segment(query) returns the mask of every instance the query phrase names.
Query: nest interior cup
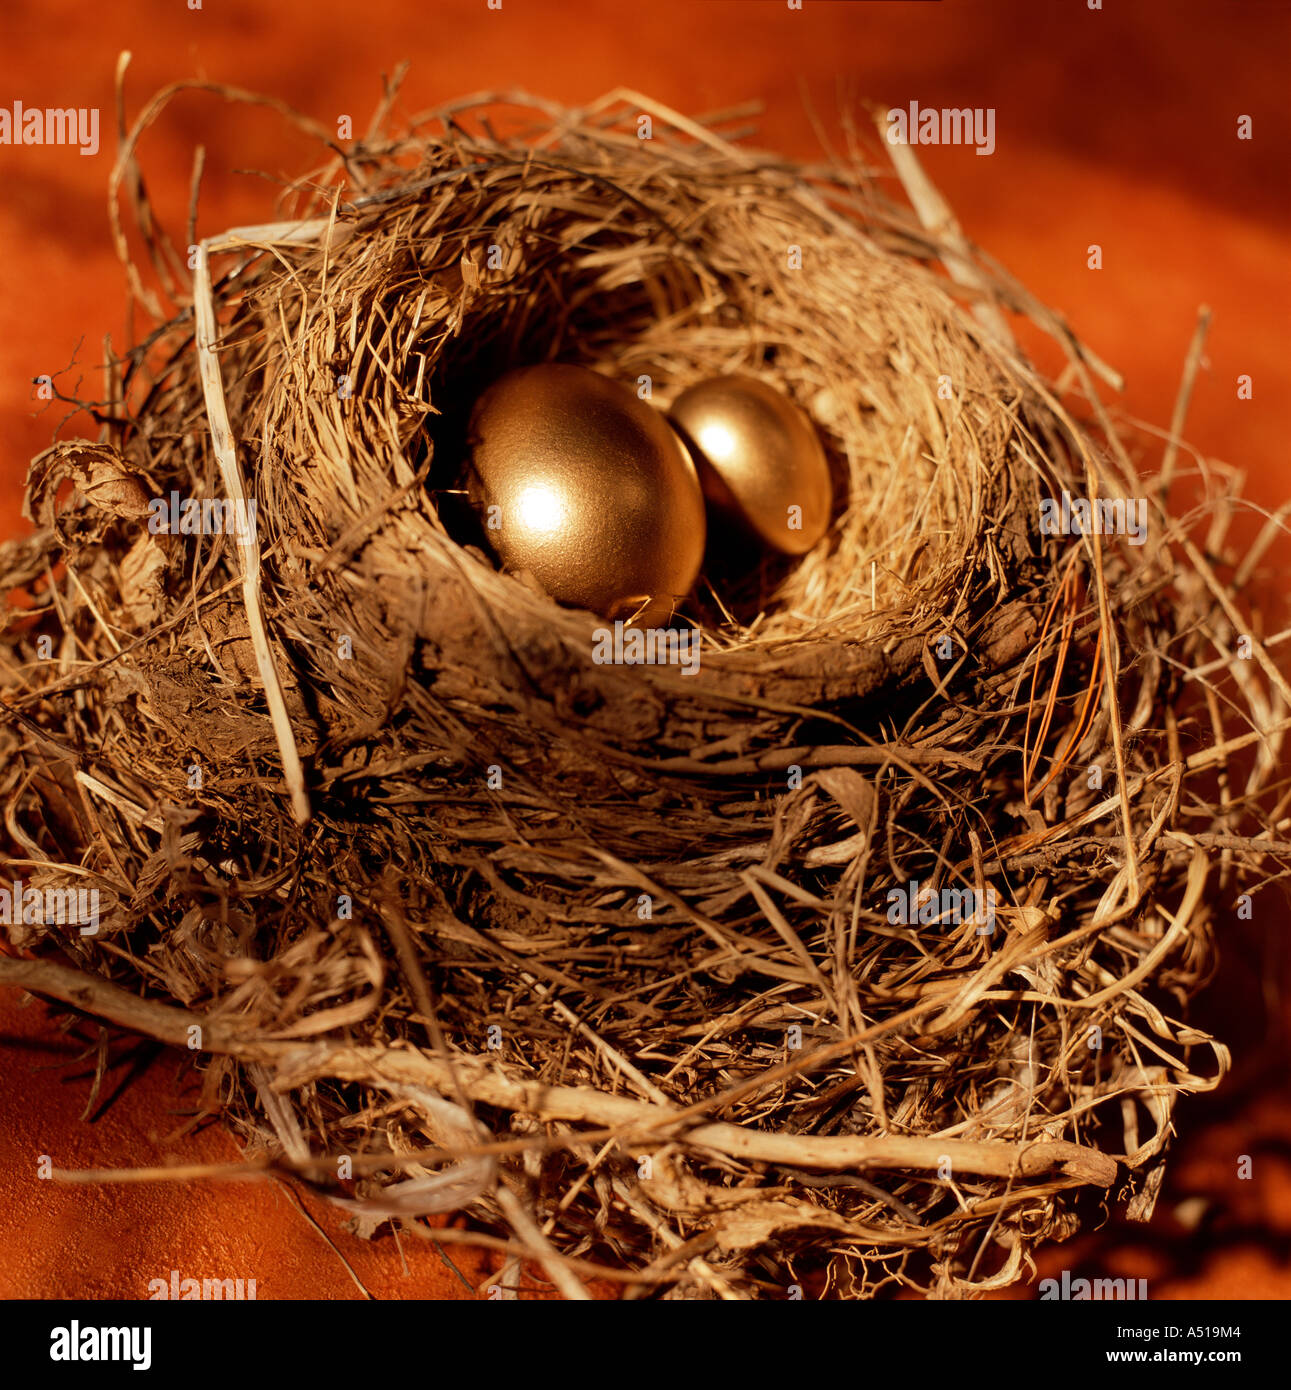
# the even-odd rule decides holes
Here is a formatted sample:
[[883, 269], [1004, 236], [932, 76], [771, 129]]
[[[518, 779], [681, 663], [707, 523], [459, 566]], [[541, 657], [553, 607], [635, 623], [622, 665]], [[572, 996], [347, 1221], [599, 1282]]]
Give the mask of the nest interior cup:
[[[941, 1294], [965, 1294], [1020, 1278], [1035, 1243], [1077, 1230], [1085, 1196], [1119, 1188], [1148, 1213], [1178, 1093], [1215, 1085], [1227, 1053], [1182, 1017], [1212, 958], [1205, 814], [1238, 717], [1180, 704], [1178, 672], [1227, 651], [1234, 625], [1112, 431], [1078, 422], [1012, 343], [1001, 306], [1025, 311], [1061, 341], [1090, 392], [1102, 366], [1002, 271], [960, 287], [941, 268], [972, 261], [904, 161], [913, 212], [882, 165], [799, 170], [657, 109], [655, 141], [618, 122], [532, 102], [503, 139], [465, 108], [347, 155], [365, 178], [338, 201], [302, 184], [292, 219], [211, 242], [189, 304], [158, 305], [158, 338], [119, 368], [121, 406], [98, 441], [58, 445], [33, 462], [28, 491], [37, 536], [3, 548], [6, 588], [31, 584], [57, 562], [65, 574], [4, 637], [4, 698], [26, 714], [1, 730], [9, 805], [44, 886], [84, 881], [102, 892], [94, 935], [52, 922], [14, 924], [0, 973], [171, 1042], [200, 1020], [206, 1101], [292, 1160], [345, 1145], [369, 1160], [357, 1189], [300, 1166], [302, 1181], [380, 1222], [459, 1208], [487, 1227], [516, 1230], [514, 1185], [549, 1239], [561, 1288], [579, 1285], [561, 1252], [639, 1271], [698, 1231], [704, 1252], [648, 1276], [669, 1297], [759, 1292], [768, 1265], [814, 1270], [822, 1290], [864, 1295], [893, 1280]], [[749, 374], [785, 393], [814, 423], [831, 468], [833, 515], [812, 550], [704, 580], [681, 609], [700, 635], [698, 666], [597, 659], [600, 620], [501, 570], [451, 522], [463, 424], [486, 385], [515, 365], [582, 364], [667, 406], [706, 377]], [[1065, 493], [1151, 507], [1145, 538], [1044, 531], [1041, 504]], [[225, 498], [238, 477], [255, 520], [236, 534], [157, 532], [146, 524], [158, 497]], [[1225, 825], [1258, 824], [1272, 772], [1263, 754], [1224, 795]], [[491, 1136], [532, 1140], [524, 1158], [472, 1155]], [[1282, 697], [1268, 676], [1263, 732], [1280, 738]], [[50, 634], [72, 665], [35, 659]]]

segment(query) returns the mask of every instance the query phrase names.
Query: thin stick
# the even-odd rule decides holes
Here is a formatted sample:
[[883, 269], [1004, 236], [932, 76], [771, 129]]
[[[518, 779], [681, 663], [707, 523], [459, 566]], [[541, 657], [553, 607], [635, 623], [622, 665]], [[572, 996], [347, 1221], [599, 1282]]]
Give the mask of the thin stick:
[[296, 822], [301, 825], [307, 823], [311, 814], [302, 765], [270, 645], [261, 605], [260, 552], [255, 523], [249, 527], [246, 491], [228, 415], [215, 347], [218, 338], [206, 246], [203, 242], [194, 276], [194, 302], [196, 314], [196, 345], [212, 443], [228, 498], [232, 501], [237, 528], [236, 547], [242, 574], [242, 591], [256, 663], [259, 670]]
[[[973, 263], [970, 247], [951, 209], [928, 177], [910, 146], [902, 142], [888, 145], [894, 168], [922, 224], [950, 253], [943, 249], [941, 258], [947, 272], [955, 283], [980, 293], [983, 297], [972, 305], [972, 314], [987, 332], [1012, 353], [1018, 354], [1017, 342], [984, 277]], [[881, 115], [876, 112], [881, 137], [887, 144]]]
[[1172, 415], [1169, 435], [1163, 457], [1158, 484], [1160, 502], [1165, 504], [1174, 474], [1179, 446], [1195, 381], [1212, 315], [1209, 307], [1202, 305], [1185, 364]]
[[[372, 1083], [420, 1084], [443, 1092], [459, 1080], [474, 1101], [508, 1110], [609, 1126], [641, 1135], [674, 1127], [701, 1106], [679, 1111], [596, 1090], [512, 1079], [493, 1062], [463, 1053], [448, 1060], [418, 1052], [324, 1044], [303, 1047], [240, 1036], [233, 1024], [141, 999], [108, 982], [50, 962], [0, 959], [0, 985], [15, 985], [59, 998], [86, 1011], [175, 1045], [184, 1045], [193, 1026], [201, 1027], [204, 1049], [250, 1060], [272, 1061], [278, 1069], [278, 1088], [291, 1089], [322, 1076]], [[1106, 1187], [1116, 1178], [1116, 1163], [1101, 1152], [1066, 1141], [1044, 1141], [1023, 1145], [999, 1141], [971, 1141], [897, 1135], [825, 1136], [764, 1132], [729, 1123], [709, 1122], [684, 1131], [685, 1143], [751, 1161], [830, 1170], [896, 1168], [935, 1171], [948, 1157], [957, 1172], [1003, 1177], [1061, 1171], [1079, 1182]], [[774, 1080], [777, 1071], [799, 1071], [806, 1064], [851, 1052], [857, 1046], [947, 1005], [948, 998], [943, 993], [824, 1048], [787, 1068], [773, 1068], [746, 1087]], [[659, 1133], [658, 1142], [677, 1137]]]
[[541, 1263], [559, 1289], [572, 1301], [591, 1301], [591, 1295], [573, 1271], [553, 1247], [519, 1200], [504, 1181], [498, 1184], [495, 1196], [504, 1215], [510, 1223], [517, 1237], [532, 1247], [530, 1255]]

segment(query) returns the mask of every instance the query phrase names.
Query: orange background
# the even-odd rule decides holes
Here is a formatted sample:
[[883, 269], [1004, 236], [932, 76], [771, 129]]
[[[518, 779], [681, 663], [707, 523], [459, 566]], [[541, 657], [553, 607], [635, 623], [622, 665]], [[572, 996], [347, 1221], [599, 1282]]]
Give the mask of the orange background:
[[[129, 116], [163, 83], [196, 76], [275, 94], [326, 125], [347, 113], [361, 131], [380, 95], [379, 74], [411, 61], [399, 108], [407, 114], [476, 90], [518, 87], [574, 104], [626, 85], [691, 115], [757, 98], [765, 104], [757, 144], [813, 160], [839, 135], [838, 114], [861, 103], [996, 108], [996, 154], [980, 159], [967, 147], [918, 151], [970, 236], [1011, 269], [1127, 378], [1126, 413], [1165, 427], [1199, 303], [1216, 314], [1186, 431], [1198, 449], [1246, 468], [1250, 499], [1271, 508], [1291, 493], [1288, 324], [1291, 320], [1291, 121], [1284, 90], [1291, 59], [1291, 8], [1280, 0], [1110, 0], [1096, 13], [1082, 0], [946, 0], [943, 4], [809, 0], [795, 13], [778, 0], [505, 0], [499, 13], [479, 1], [205, 0], [199, 11], [178, 0], [7, 0], [0, 22], [0, 102], [101, 108], [103, 149], [90, 159], [69, 148], [0, 148], [0, 533], [19, 532], [18, 496], [28, 459], [52, 440], [67, 409], [35, 402], [30, 378], [77, 363], [59, 382], [68, 395], [98, 394], [104, 334], [124, 345], [124, 290], [106, 226], [106, 183], [114, 155], [113, 72], [118, 51], [130, 49]], [[261, 1298], [361, 1296], [342, 1263], [275, 1183], [71, 1187], [35, 1180], [38, 1154], [67, 1168], [234, 1159], [236, 1144], [218, 1127], [177, 1143], [176, 1054], [160, 1053], [94, 1124], [80, 1121], [90, 1085], [41, 1007], [1, 990], [0, 1117], [0, 1296], [142, 1297], [155, 1276], [257, 1277]], [[1234, 1045], [1237, 1072], [1219, 1094], [1181, 1104], [1179, 1144], [1155, 1222], [1146, 1229], [1111, 1228], [1045, 1254], [1041, 1270], [1148, 1276], [1152, 1298], [1291, 1296], [1291, 1109], [1286, 1094], [1284, 921], [1263, 920], [1226, 942], [1225, 965], [1200, 1014]], [[294, 176], [317, 153], [272, 114], [231, 109], [196, 93], [182, 97], [141, 145], [141, 163], [165, 224], [181, 238], [194, 146], [207, 147], [199, 233], [271, 217], [274, 186], [237, 170]], [[406, 1270], [390, 1237], [368, 1244], [341, 1231], [336, 1213], [306, 1201], [370, 1291], [384, 1297], [472, 1297], [431, 1246], [403, 1239]], [[1286, 625], [1280, 573], [1266, 565], [1270, 631]], [[471, 1282], [486, 1280], [496, 1256], [449, 1251]], [[1103, 246], [1104, 270], [1086, 269], [1086, 247]], [[1236, 378], [1250, 373], [1254, 399], [1238, 401]], [[1255, 1160], [1251, 1181], [1235, 1179], [1240, 1154]], [[1238, 116], [1252, 117], [1254, 139], [1236, 139]], [[83, 416], [70, 431], [93, 435]]]

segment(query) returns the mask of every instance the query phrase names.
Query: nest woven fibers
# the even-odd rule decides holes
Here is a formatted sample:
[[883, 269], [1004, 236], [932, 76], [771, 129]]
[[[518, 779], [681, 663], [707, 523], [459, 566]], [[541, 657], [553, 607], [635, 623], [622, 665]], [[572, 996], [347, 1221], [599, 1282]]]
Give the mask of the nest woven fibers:
[[[811, 168], [749, 150], [723, 120], [696, 122], [627, 92], [574, 112], [528, 97], [472, 99], [343, 149], [315, 126], [331, 162], [285, 192], [275, 222], [173, 246], [144, 197], [137, 146], [183, 85], [158, 95], [124, 136], [110, 202], [134, 308], [155, 321], [111, 368], [96, 440], [61, 441], [32, 462], [27, 499], [37, 531], [0, 552], [4, 589], [25, 593], [0, 646], [7, 871], [32, 909], [12, 916], [0, 976], [121, 1031], [188, 1047], [202, 1114], [222, 1115], [246, 1143], [246, 1171], [273, 1170], [352, 1210], [359, 1231], [481, 1240], [564, 1296], [613, 1289], [632, 1297], [870, 1296], [887, 1285], [959, 1297], [1024, 1278], [1037, 1242], [1064, 1238], [1117, 1202], [1150, 1216], [1180, 1094], [1217, 1085], [1229, 1054], [1185, 1018], [1213, 963], [1215, 924], [1275, 876], [1278, 760], [1291, 694], [1237, 598], [1274, 527], [1234, 566], [1225, 554], [1232, 472], [1120, 427], [1097, 393], [1118, 379], [1020, 285], [969, 245], [909, 149], [848, 128], [848, 158]], [[510, 366], [555, 359], [651, 389], [656, 408], [702, 377], [741, 370], [775, 384], [809, 412], [834, 470], [829, 534], [804, 558], [708, 572], [680, 615], [702, 633], [700, 671], [596, 661], [598, 615], [566, 609], [497, 564], [458, 525], [461, 420], [485, 385]], [[176, 496], [255, 510], [255, 526], [215, 535], [156, 533], [151, 503]], [[1058, 382], [1044, 379], [1013, 342], [1021, 317], [1052, 336], [1069, 363]], [[69, 888], [96, 895], [93, 927], [46, 908]], [[1192, 491], [1192, 533], [1165, 508], [1171, 485]]]

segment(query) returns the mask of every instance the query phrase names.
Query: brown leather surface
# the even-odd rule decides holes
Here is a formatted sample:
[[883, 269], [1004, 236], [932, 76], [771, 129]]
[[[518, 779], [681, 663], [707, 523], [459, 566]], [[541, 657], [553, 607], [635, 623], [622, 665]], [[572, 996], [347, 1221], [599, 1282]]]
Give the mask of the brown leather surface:
[[[67, 148], [0, 148], [0, 534], [19, 532], [18, 495], [28, 459], [51, 440], [66, 410], [35, 403], [29, 379], [76, 363], [61, 381], [68, 394], [95, 395], [104, 334], [122, 341], [124, 293], [105, 218], [116, 53], [131, 49], [130, 111], [164, 82], [197, 75], [279, 95], [325, 123], [347, 112], [362, 129], [377, 99], [379, 73], [412, 61], [400, 106], [409, 113], [462, 93], [519, 86], [572, 103], [628, 86], [691, 114], [761, 99], [760, 144], [805, 159], [820, 155], [815, 123], [837, 143], [839, 112], [861, 101], [997, 109], [997, 153], [985, 159], [962, 147], [919, 151], [970, 236], [1003, 262], [1127, 377], [1126, 414], [1166, 426], [1199, 303], [1211, 305], [1215, 319], [1187, 428], [1196, 447], [1247, 469], [1252, 500], [1273, 507], [1288, 495], [1291, 118], [1283, 95], [1291, 50], [1291, 9], [1277, 0], [1111, 0], [1097, 13], [1075, 0], [868, 4], [811, 0], [796, 14], [778, 0], [506, 1], [499, 13], [474, 0], [424, 5], [400, 0], [208, 0], [202, 11], [148, 0], [9, 0], [0, 19], [0, 101], [102, 108], [103, 150], [92, 159]], [[144, 1297], [153, 1277], [256, 1277], [260, 1298], [361, 1296], [342, 1262], [275, 1183], [71, 1187], [36, 1179], [40, 1154], [67, 1168], [234, 1159], [234, 1139], [216, 1127], [179, 1141], [175, 1077], [183, 1059], [163, 1052], [93, 1123], [82, 1120], [93, 1062], [71, 1065], [66, 1041], [11, 991], [1, 996], [0, 1105], [0, 1296]], [[1111, 1227], [1045, 1253], [1041, 1271], [1147, 1276], [1152, 1297], [1284, 1298], [1291, 1294], [1291, 1106], [1286, 1095], [1286, 914], [1262, 905], [1263, 917], [1227, 937], [1225, 964], [1201, 1011], [1234, 1045], [1237, 1072], [1220, 1094], [1182, 1103], [1174, 1162], [1154, 1223], [1146, 1228]], [[208, 147], [199, 226], [204, 234], [270, 215], [273, 188], [234, 169], [298, 172], [314, 153], [275, 117], [187, 95], [145, 140], [141, 155], [151, 188], [171, 228], [183, 227], [194, 145]], [[431, 1245], [387, 1238], [368, 1244], [340, 1230], [341, 1215], [310, 1201], [312, 1212], [377, 1297], [472, 1297]], [[470, 1282], [484, 1282], [497, 1257], [450, 1251]], [[1286, 626], [1285, 584], [1270, 566], [1270, 632]], [[1086, 269], [1086, 247], [1102, 244], [1105, 269]], [[1236, 139], [1239, 115], [1252, 117], [1254, 139]], [[1253, 377], [1253, 399], [1238, 400], [1236, 378]], [[1250, 1181], [1235, 1176], [1242, 1154], [1254, 1159]]]

